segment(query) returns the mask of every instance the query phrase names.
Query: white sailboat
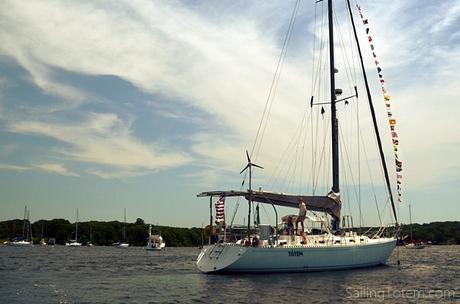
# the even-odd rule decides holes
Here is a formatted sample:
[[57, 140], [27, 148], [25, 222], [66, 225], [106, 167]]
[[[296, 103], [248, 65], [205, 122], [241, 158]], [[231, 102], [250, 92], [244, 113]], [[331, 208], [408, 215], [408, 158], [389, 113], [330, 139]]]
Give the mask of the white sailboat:
[[6, 244], [13, 246], [31, 246], [34, 244], [31, 241], [21, 240], [17, 241], [12, 241]]
[[32, 236], [32, 228], [30, 220], [30, 212], [27, 208], [27, 206], [26, 205], [24, 210], [23, 225], [23, 233], [22, 238], [19, 239], [17, 238], [7, 243], [8, 245], [17, 246], [29, 246], [33, 245]]
[[44, 227], [42, 222], [41, 232], [40, 243], [41, 246], [47, 246], [47, 244], [44, 238]]
[[424, 242], [420, 241], [414, 240], [413, 235], [412, 223], [411, 214], [411, 206], [409, 203], [409, 207], [410, 225], [410, 240], [405, 240], [405, 248], [410, 249], [423, 249], [425, 246]]
[[[219, 191], [201, 192], [198, 197], [210, 197], [210, 227], [213, 227], [212, 216], [212, 197], [244, 197], [248, 202], [248, 211], [246, 236], [236, 242], [229, 242], [224, 228], [219, 227], [218, 232], [224, 231], [224, 235], [216, 244], [210, 244], [202, 249], [197, 259], [197, 268], [205, 273], [262, 272], [301, 272], [349, 269], [374, 266], [386, 263], [396, 244], [396, 232], [386, 236], [384, 232], [386, 227], [382, 227], [376, 234], [359, 235], [353, 228], [344, 233], [340, 228], [342, 204], [339, 183], [339, 128], [336, 113], [336, 104], [341, 101], [345, 101], [345, 105], [353, 98], [358, 98], [358, 92], [355, 85], [355, 94], [345, 98], [337, 99], [343, 90], [335, 88], [335, 75], [338, 71], [334, 63], [334, 33], [332, 0], [327, 0], [327, 15], [329, 35], [329, 53], [330, 103], [314, 103], [312, 97], [310, 106], [330, 104], [330, 119], [332, 170], [332, 190], [324, 196], [285, 193], [252, 189], [252, 167], [263, 168], [251, 162], [250, 154], [246, 151], [248, 163], [241, 173], [248, 169], [249, 187], [246, 191]], [[324, 215], [320, 233], [305, 235], [280, 235], [277, 225], [273, 226], [259, 224], [256, 220], [251, 227], [251, 212], [255, 202], [272, 206], [278, 220], [277, 206], [299, 208], [299, 199], [304, 201], [309, 212], [322, 213]], [[391, 202], [396, 229], [398, 227], [392, 192], [376, 119], [358, 40], [349, 1], [346, 1], [361, 62], [375, 135], [377, 140], [382, 168], [385, 174], [385, 184], [388, 195], [387, 202]], [[331, 224], [324, 219], [331, 219]], [[325, 113], [322, 107], [321, 114]]]
[[145, 250], [150, 251], [159, 251], [165, 248], [165, 242], [161, 235], [162, 234], [158, 234], [152, 235], [152, 227], [153, 226], [149, 225], [149, 235], [146, 247], [145, 246]]
[[76, 214], [76, 222], [75, 235], [75, 239], [71, 240], [70, 240], [64, 244], [67, 246], [74, 247], [78, 247], [82, 246], [82, 244], [78, 242], [78, 226], [79, 218], [78, 213], [78, 209], [77, 207]]
[[124, 217], [123, 234], [123, 240], [122, 242], [118, 242], [113, 245], [118, 248], [125, 248], [129, 247], [129, 243], [126, 242], [126, 207], [124, 210]]
[[93, 240], [92, 235], [92, 228], [90, 225], [89, 240], [86, 244], [86, 247], [91, 247], [95, 246], [93, 244], [92, 238]]

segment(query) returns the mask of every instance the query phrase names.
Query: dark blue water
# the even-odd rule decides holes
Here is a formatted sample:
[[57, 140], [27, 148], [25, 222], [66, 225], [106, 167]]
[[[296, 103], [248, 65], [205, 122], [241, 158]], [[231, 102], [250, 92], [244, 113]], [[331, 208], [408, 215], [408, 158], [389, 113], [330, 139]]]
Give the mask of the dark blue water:
[[290, 274], [234, 275], [204, 275], [195, 268], [195, 260], [199, 252], [197, 248], [168, 248], [161, 252], [147, 252], [141, 248], [120, 249], [111, 247], [69, 248], [64, 246], [46, 247], [36, 246], [29, 248], [0, 246], [0, 303], [285, 303], [378, 302], [394, 303], [411, 302], [460, 302], [460, 246], [434, 246], [419, 250], [399, 249], [402, 266], [399, 270], [396, 264], [397, 251], [392, 255], [387, 266], [348, 271]]

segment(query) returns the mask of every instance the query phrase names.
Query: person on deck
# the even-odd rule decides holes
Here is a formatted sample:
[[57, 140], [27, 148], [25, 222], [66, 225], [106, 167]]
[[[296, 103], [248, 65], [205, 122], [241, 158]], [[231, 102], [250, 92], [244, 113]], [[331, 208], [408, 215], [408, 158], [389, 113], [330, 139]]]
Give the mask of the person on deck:
[[[299, 216], [297, 217], [295, 230], [296, 234], [301, 235], [303, 234], [304, 230], [304, 221], [306, 216], [306, 212], [307, 212], [306, 206], [302, 198], [299, 198]], [[302, 227], [302, 230], [299, 234], [298, 231], [298, 223], [300, 222]]]
[[217, 231], [216, 233], [216, 228], [213, 226], [211, 229], [211, 236], [210, 241], [211, 239], [211, 244], [215, 244], [219, 241]]
[[294, 231], [294, 225], [292, 219], [292, 218], [290, 215], [287, 220], [286, 229], [287, 227], [287, 234], [289, 235], [293, 235]]
[[304, 232], [300, 235], [302, 236], [302, 240], [301, 244], [306, 245], [308, 242], [307, 235], [308, 234]]
[[254, 236], [252, 240], [252, 246], [255, 247], [259, 247], [259, 240], [257, 236]]

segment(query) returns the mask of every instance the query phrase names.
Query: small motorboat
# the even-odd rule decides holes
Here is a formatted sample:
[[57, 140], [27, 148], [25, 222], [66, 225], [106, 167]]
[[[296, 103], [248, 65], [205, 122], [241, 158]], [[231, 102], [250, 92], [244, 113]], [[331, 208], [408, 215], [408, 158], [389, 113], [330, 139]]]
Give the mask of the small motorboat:
[[159, 251], [165, 248], [165, 242], [161, 235], [162, 234], [158, 234], [152, 235], [152, 228], [150, 224], [149, 227], [149, 236], [147, 244], [145, 248], [145, 250], [150, 251]]

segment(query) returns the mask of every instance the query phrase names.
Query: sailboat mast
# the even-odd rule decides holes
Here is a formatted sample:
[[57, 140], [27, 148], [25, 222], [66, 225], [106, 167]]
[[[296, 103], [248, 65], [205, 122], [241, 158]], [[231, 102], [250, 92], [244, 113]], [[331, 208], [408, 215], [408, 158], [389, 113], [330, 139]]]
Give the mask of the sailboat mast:
[[332, 167], [333, 183], [332, 190], [335, 194], [340, 192], [339, 181], [339, 157], [338, 134], [338, 122], [336, 112], [336, 100], [335, 77], [334, 52], [334, 45], [333, 22], [333, 13], [332, 0], [328, 0], [328, 12], [329, 34], [329, 44], [330, 66], [330, 80], [331, 110], [332, 152]]
[[356, 29], [354, 22], [353, 15], [351, 8], [350, 1], [348, 0], [347, 1], [348, 8], [353, 30], [359, 56], [367, 95], [370, 109], [375, 132], [379, 150], [380, 157], [383, 169], [388, 193], [389, 193], [392, 209], [396, 224], [398, 223], [397, 215], [391, 188], [391, 184], [389, 178], [388, 169], [387, 167], [383, 149], [378, 127], [376, 116], [369, 87], [367, 76], [364, 65], [362, 54]]
[[23, 223], [23, 232], [22, 236], [24, 240], [25, 238], [25, 233], [26, 225], [27, 209], [27, 205], [26, 205], [24, 210]]
[[[248, 240], [250, 240], [250, 227], [251, 219], [250, 221], [251, 215], [252, 196], [252, 168], [251, 163], [249, 166], [249, 190], [248, 209], [248, 225], [247, 229], [248, 235]], [[248, 162], [250, 163], [250, 161]]]
[[28, 231], [28, 235], [30, 235], [30, 242], [33, 243], [33, 239], [32, 226], [30, 219], [30, 212], [28, 209], [28, 216], [27, 214], [28, 223], [28, 227], [30, 231], [29, 233]]
[[126, 241], [126, 208], [124, 208], [124, 219], [123, 234], [123, 241]]
[[30, 231], [31, 230], [30, 227], [30, 213], [28, 209], [27, 212], [27, 218], [26, 223], [27, 227], [26, 232], [26, 241], [30, 240], [29, 239]]
[[411, 242], [413, 239], [413, 232], [412, 227], [411, 212], [411, 206], [409, 203], [409, 208], [410, 224], [410, 232]]
[[78, 219], [79, 221], [78, 216], [78, 209], [77, 207], [76, 214], [76, 232], [75, 241], [78, 242]]
[[149, 235], [147, 245], [148, 248], [151, 248], [152, 246], [152, 235], [151, 230], [152, 226], [153, 225], [149, 224]]

